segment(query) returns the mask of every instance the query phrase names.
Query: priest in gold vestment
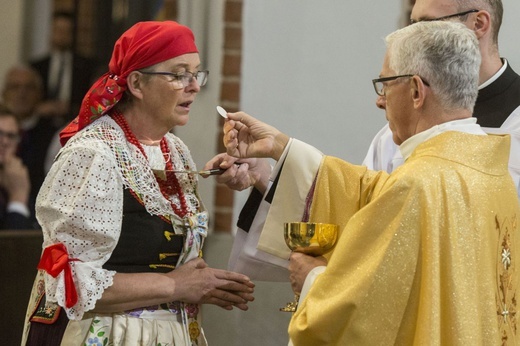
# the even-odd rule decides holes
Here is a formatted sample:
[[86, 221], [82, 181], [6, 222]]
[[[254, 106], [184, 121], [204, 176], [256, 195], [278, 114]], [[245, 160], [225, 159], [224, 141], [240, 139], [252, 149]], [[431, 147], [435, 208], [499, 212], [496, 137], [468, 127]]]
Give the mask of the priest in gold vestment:
[[[248, 180], [258, 188], [265, 186], [266, 160], [243, 160], [252, 157], [270, 157], [276, 160], [279, 173], [274, 193], [258, 243], [258, 250], [289, 261], [290, 281], [295, 292], [301, 293], [299, 305], [289, 324], [290, 343], [297, 345], [520, 345], [518, 305], [520, 281], [519, 265], [520, 239], [517, 217], [520, 211], [515, 187], [507, 168], [510, 143], [508, 135], [486, 135], [471, 115], [477, 94], [480, 59], [478, 44], [474, 33], [459, 23], [441, 22], [420, 22], [397, 31], [386, 37], [387, 51], [379, 78], [373, 80], [378, 107], [384, 109], [395, 140], [406, 162], [391, 174], [372, 171], [320, 153], [317, 149], [294, 139], [242, 112], [229, 113], [224, 129], [224, 139], [229, 156], [219, 156], [215, 163], [231, 168], [218, 179], [224, 181]], [[283, 239], [283, 222], [299, 220], [339, 224], [342, 231], [334, 250], [326, 259], [290, 252]], [[237, 157], [248, 165], [229, 166]]]

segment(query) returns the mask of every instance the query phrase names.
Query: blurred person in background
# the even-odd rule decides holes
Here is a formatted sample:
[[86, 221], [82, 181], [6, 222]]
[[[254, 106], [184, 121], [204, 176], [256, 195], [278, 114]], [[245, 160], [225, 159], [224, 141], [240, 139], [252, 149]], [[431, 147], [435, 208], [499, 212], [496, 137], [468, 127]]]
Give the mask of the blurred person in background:
[[16, 151], [20, 138], [18, 120], [9, 110], [0, 105], [0, 229], [6, 230], [23, 229], [31, 229], [35, 225], [31, 222], [30, 211], [28, 206], [30, 189], [30, 184], [28, 171], [22, 162], [20, 158], [16, 156]]
[[92, 58], [83, 56], [74, 50], [74, 45], [75, 19], [73, 14], [65, 11], [58, 11], [53, 14], [50, 41], [50, 49], [49, 53], [30, 62], [31, 66], [42, 76], [43, 84], [44, 98], [49, 101], [53, 101], [53, 107], [62, 109], [68, 121], [77, 114], [83, 98], [92, 83], [93, 78], [98, 65], [96, 60]]
[[46, 102], [43, 97], [43, 86], [41, 78], [37, 72], [29, 66], [21, 64], [10, 68], [5, 75], [2, 92], [3, 103], [17, 118], [20, 125], [20, 141], [17, 153], [29, 171], [31, 187], [29, 206], [33, 216], [36, 197], [46, 175], [45, 166], [45, 159], [51, 142], [58, 139], [52, 137], [63, 125], [63, 109], [55, 109], [52, 103]]

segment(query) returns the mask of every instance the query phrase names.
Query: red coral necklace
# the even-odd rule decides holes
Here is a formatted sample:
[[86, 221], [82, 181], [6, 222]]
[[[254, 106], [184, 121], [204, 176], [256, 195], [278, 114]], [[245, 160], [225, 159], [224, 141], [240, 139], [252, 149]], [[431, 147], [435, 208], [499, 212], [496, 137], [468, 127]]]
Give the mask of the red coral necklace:
[[[154, 173], [156, 179], [159, 185], [162, 194], [170, 203], [174, 211], [174, 213], [182, 218], [187, 215], [188, 211], [186, 199], [175, 173], [173, 173], [174, 170], [168, 146], [165, 138], [163, 137], [160, 142], [161, 151], [165, 159], [166, 163], [165, 169], [166, 173], [166, 180], [159, 177]], [[111, 115], [115, 122], [120, 126], [124, 133], [127, 140], [138, 148], [143, 155], [147, 158], [147, 156], [142, 146], [129, 127], [123, 115], [118, 111], [113, 111]], [[180, 202], [180, 208], [168, 198], [172, 195], [177, 195]]]

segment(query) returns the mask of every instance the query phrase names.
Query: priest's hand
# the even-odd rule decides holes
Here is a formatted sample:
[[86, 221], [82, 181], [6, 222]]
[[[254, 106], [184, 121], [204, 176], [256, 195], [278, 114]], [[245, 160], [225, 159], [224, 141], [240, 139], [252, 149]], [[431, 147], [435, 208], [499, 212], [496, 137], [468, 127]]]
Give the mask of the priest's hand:
[[224, 144], [229, 155], [238, 158], [267, 157], [278, 160], [282, 154], [289, 140], [289, 137], [270, 125], [266, 124], [243, 112], [227, 113], [228, 117], [224, 125]]
[[290, 273], [290, 280], [293, 291], [297, 294], [300, 294], [304, 283], [306, 278], [310, 271], [316, 267], [321, 266], [327, 266], [327, 260], [322, 256], [315, 257], [307, 255], [302, 253], [296, 252], [292, 252], [290, 257], [288, 269]]
[[226, 169], [223, 173], [215, 176], [218, 183], [225, 184], [230, 188], [234, 190], [241, 191], [250, 187], [253, 186], [258, 189], [263, 194], [267, 188], [271, 171], [271, 166], [267, 159], [241, 159], [237, 165], [237, 158], [232, 157], [224, 153], [217, 155], [205, 164], [204, 170], [219, 168]]

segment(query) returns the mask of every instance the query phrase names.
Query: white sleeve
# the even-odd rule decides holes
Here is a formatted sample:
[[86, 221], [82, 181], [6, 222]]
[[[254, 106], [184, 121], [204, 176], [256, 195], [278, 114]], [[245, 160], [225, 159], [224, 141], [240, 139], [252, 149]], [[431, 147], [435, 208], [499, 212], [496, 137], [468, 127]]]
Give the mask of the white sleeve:
[[509, 163], [508, 164], [509, 171], [517, 188], [517, 192], [520, 199], [520, 106], [512, 112], [500, 128], [481, 128], [486, 132], [490, 134], [509, 134], [511, 142]]
[[[78, 295], [78, 301], [73, 307], [65, 309], [69, 319], [79, 320], [85, 312], [93, 309], [107, 287], [112, 285], [115, 272], [101, 268], [109, 258], [119, 239], [122, 220], [123, 194], [123, 184], [115, 159], [99, 150], [76, 147], [63, 149], [57, 161], [50, 170], [37, 198], [36, 207], [36, 215], [44, 235], [44, 248], [60, 242], [65, 245], [70, 258], [77, 259], [69, 262], [72, 270], [73, 278]], [[63, 271], [55, 278], [50, 275], [45, 275], [47, 299], [52, 302], [57, 302], [60, 306], [65, 307], [65, 287]]]
[[326, 269], [326, 266], [319, 266], [312, 269], [307, 276], [304, 282], [304, 284], [301, 291], [299, 299], [299, 303], [302, 302], [308, 293], [312, 285], [318, 276], [323, 273]]
[[[257, 210], [252, 223], [247, 231], [239, 227], [236, 232], [228, 263], [228, 269], [234, 271], [245, 274], [254, 280], [277, 282], [289, 282], [289, 273], [287, 269], [288, 261], [260, 250], [257, 247], [258, 243], [270, 205], [266, 200], [264, 195]], [[271, 187], [271, 183], [267, 190]]]
[[272, 202], [266, 217], [264, 225], [258, 243], [258, 249], [288, 261], [291, 251], [286, 244], [284, 239], [283, 232], [284, 223], [289, 222], [301, 221], [307, 206], [307, 198], [313, 184], [324, 154], [319, 151], [319, 150], [299, 140], [293, 139], [285, 160], [283, 166]]
[[229, 270], [240, 272], [245, 274], [256, 280], [269, 281], [288, 281], [289, 276], [287, 269], [290, 252], [283, 237], [283, 222], [301, 221], [305, 209], [307, 196], [312, 185], [323, 154], [311, 146], [297, 140], [292, 139], [275, 167], [271, 176], [272, 181], [278, 174], [279, 170], [283, 166], [275, 192], [272, 204], [266, 201], [266, 195], [270, 194], [271, 183], [264, 194], [248, 231], [238, 228], [234, 241], [228, 265]]

